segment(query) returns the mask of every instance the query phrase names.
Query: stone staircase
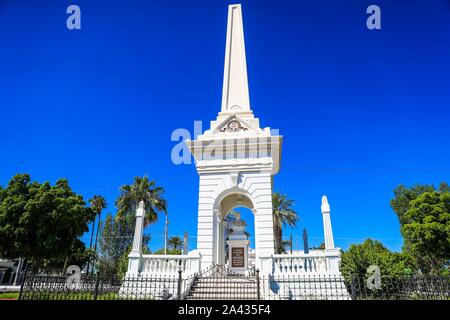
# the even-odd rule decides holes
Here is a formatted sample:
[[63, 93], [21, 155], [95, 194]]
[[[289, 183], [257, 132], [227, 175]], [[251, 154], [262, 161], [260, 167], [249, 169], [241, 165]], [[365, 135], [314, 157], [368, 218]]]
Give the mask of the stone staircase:
[[188, 300], [255, 300], [258, 298], [257, 291], [257, 283], [255, 277], [248, 277], [233, 275], [225, 275], [216, 274], [208, 276], [197, 276], [194, 281], [190, 290], [186, 298]]

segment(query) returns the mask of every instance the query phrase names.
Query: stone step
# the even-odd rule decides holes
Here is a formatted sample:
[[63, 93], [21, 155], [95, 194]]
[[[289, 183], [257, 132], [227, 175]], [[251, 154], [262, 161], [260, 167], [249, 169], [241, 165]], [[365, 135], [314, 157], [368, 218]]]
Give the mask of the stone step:
[[253, 288], [193, 288], [191, 289], [191, 293], [228, 293], [244, 294], [251, 293], [256, 293], [258, 289], [251, 287]]
[[256, 289], [256, 284], [254, 283], [245, 284], [241, 283], [238, 285], [237, 286], [233, 284], [226, 284], [218, 285], [214, 283], [197, 283], [193, 285], [192, 288], [225, 288], [223, 289], [237, 288], [235, 289], [241, 288], [245, 289], [254, 288]]
[[245, 281], [247, 282], [242, 281], [238, 282], [239, 281], [219, 281], [201, 280], [197, 280], [196, 283], [206, 284], [225, 285], [237, 285], [235, 286], [242, 285], [255, 285], [256, 283], [257, 282], [249, 281]]
[[256, 279], [256, 277], [252, 276], [252, 277], [234, 276], [221, 275], [219, 276], [207, 276], [203, 275], [198, 277], [199, 279], [203, 278], [214, 279], [224, 279], [237, 280], [241, 280]]
[[219, 282], [224, 282], [243, 283], [247, 283], [256, 282], [256, 279], [249, 278], [245, 279], [227, 278], [217, 278], [203, 277], [199, 277], [201, 278], [197, 278], [196, 281], [200, 281]]
[[216, 274], [214, 275], [202, 276], [195, 278], [194, 282], [186, 299], [191, 300], [257, 300], [257, 283], [255, 277], [243, 277], [241, 276]]
[[220, 297], [228, 299], [235, 299], [238, 297], [257, 298], [257, 292], [253, 292], [243, 293], [235, 292], [231, 293], [225, 292], [207, 292], [203, 293], [199, 292], [190, 292], [190, 294], [186, 297], [200, 298], [200, 297], [209, 299], [210, 298], [216, 298]]

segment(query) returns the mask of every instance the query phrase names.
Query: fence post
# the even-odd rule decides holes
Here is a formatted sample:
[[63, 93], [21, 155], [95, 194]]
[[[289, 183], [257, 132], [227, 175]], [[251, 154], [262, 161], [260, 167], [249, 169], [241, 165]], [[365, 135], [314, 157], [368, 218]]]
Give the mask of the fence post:
[[352, 300], [356, 300], [357, 299], [356, 296], [356, 291], [355, 280], [355, 276], [353, 273], [351, 276], [351, 296]]
[[257, 300], [260, 300], [260, 280], [259, 273], [260, 273], [259, 269], [256, 270], [256, 274], [257, 290]]
[[26, 279], [27, 276], [29, 263], [27, 261], [27, 263], [24, 274], [20, 289], [18, 300], [21, 300], [24, 286]]
[[95, 287], [94, 296], [94, 300], [97, 300], [98, 292], [99, 285], [100, 279], [100, 274], [98, 271], [96, 275]]
[[182, 269], [178, 270], [179, 275], [178, 276], [178, 287], [177, 292], [178, 296], [178, 300], [182, 300], [181, 295], [182, 278], [182, 270], [180, 270]]

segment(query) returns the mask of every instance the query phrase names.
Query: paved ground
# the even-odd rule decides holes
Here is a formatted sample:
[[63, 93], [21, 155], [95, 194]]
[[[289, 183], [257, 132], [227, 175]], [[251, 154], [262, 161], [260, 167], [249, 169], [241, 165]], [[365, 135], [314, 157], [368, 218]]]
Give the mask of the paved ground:
[[0, 293], [9, 292], [19, 292], [20, 290], [20, 286], [4, 285], [0, 285]]

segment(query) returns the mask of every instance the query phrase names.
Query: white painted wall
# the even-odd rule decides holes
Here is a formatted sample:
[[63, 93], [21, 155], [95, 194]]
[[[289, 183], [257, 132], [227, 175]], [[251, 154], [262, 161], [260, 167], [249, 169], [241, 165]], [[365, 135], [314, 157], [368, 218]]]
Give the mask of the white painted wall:
[[234, 194], [241, 194], [249, 199], [253, 205], [252, 212], [253, 210], [255, 221], [255, 245], [256, 255], [260, 254], [269, 255], [274, 253], [274, 241], [273, 228], [271, 175], [269, 170], [265, 171], [240, 172], [237, 185], [232, 184], [231, 174], [227, 172], [217, 173], [200, 173], [199, 204], [198, 214], [197, 247], [202, 256], [202, 269], [207, 267], [212, 264], [217, 263], [217, 254], [218, 250], [224, 250], [221, 245], [218, 249], [218, 244], [217, 240], [218, 234], [216, 226], [224, 212], [220, 209], [221, 201], [227, 196]]

